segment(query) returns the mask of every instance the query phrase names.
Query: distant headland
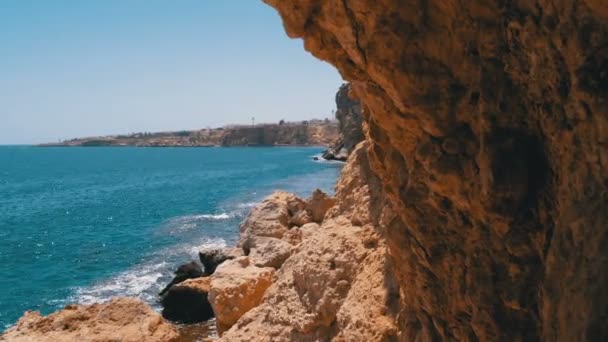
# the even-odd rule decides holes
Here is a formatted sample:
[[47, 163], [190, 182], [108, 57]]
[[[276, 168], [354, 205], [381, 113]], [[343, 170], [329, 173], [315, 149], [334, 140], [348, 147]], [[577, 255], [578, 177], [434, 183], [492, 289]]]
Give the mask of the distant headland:
[[338, 121], [326, 119], [324, 120], [312, 120], [293, 122], [286, 122], [282, 120], [278, 123], [273, 123], [249, 125], [230, 125], [222, 127], [168, 132], [159, 132], [153, 133], [143, 132], [124, 135], [113, 135], [93, 137], [77, 138], [54, 143], [48, 143], [37, 145], [42, 147], [111, 146], [164, 147], [203, 147], [226, 146], [294, 146], [318, 145], [327, 146], [340, 137]]

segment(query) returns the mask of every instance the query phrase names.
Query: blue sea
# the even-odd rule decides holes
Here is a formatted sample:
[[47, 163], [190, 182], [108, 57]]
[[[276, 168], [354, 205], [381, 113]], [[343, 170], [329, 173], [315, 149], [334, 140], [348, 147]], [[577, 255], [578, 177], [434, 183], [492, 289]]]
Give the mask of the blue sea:
[[238, 226], [252, 206], [276, 189], [287, 190], [307, 197], [315, 187], [332, 192], [341, 167], [338, 163], [312, 161], [312, 156], [319, 154], [322, 149], [303, 147], [200, 148], [151, 148], [105, 147], [44, 148], [25, 146], [0, 146], [0, 331], [14, 323], [27, 310], [37, 310], [47, 314], [68, 304], [101, 302], [115, 296], [138, 296], [158, 309], [157, 293], [171, 278], [172, 271], [178, 264], [197, 259], [197, 250], [202, 247], [233, 245], [237, 238]]

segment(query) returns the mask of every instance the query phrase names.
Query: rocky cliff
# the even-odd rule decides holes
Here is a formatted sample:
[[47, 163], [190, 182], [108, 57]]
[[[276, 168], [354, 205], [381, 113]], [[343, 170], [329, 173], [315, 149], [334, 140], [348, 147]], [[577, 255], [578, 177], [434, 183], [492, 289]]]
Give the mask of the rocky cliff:
[[337, 187], [335, 200], [318, 195], [316, 204], [281, 194], [262, 203], [242, 225], [240, 247], [245, 255], [222, 263], [203, 288], [220, 323], [224, 341], [436, 341], [441, 340], [498, 341], [599, 341], [608, 336], [608, 296], [604, 291], [608, 283], [608, 107], [608, 5], [603, 0], [509, 1], [384, 0], [372, 1], [334, 0], [265, 0], [280, 12], [289, 36], [303, 38], [306, 50], [336, 66], [366, 108], [363, 114], [366, 139], [350, 156]]
[[289, 36], [303, 38], [305, 48], [314, 55], [335, 65], [366, 107], [365, 116], [371, 170], [380, 178], [382, 191], [397, 214], [383, 231], [392, 265], [385, 274], [395, 274], [400, 290], [397, 326], [402, 340], [598, 340], [608, 335], [608, 297], [603, 290], [608, 284], [608, 151], [608, 3], [602, 0], [512, 1], [444, 1], [265, 0], [279, 11]]
[[364, 139], [362, 124], [362, 111], [360, 102], [352, 97], [350, 84], [346, 83], [341, 86], [336, 95], [336, 105], [337, 109], [335, 115], [339, 125], [339, 130], [340, 136], [328, 149], [323, 155], [324, 158], [330, 160], [338, 160], [345, 161], [356, 145]]
[[223, 146], [250, 146], [295, 145], [328, 145], [339, 137], [339, 130], [338, 123], [334, 120], [311, 120], [296, 122], [281, 122], [277, 124], [239, 125], [233, 125], [225, 127], [186, 131], [143, 133], [135, 133], [127, 135], [118, 135], [95, 137], [77, 138], [56, 143], [44, 144], [39, 146], [128, 146], [151, 147], [200, 147]]
[[283, 124], [269, 124], [253, 126], [243, 126], [226, 129], [220, 140], [221, 146], [243, 146], [302, 145], [327, 145], [337, 138], [339, 134], [338, 128], [335, 122], [329, 122], [319, 121], [317, 122], [287, 123]]

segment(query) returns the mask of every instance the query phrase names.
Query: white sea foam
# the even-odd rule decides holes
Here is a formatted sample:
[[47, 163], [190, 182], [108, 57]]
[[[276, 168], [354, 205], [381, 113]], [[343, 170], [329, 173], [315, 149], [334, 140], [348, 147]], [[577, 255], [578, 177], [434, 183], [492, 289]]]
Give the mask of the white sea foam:
[[145, 291], [160, 286], [159, 280], [168, 268], [167, 262], [160, 262], [155, 264], [147, 264], [122, 272], [111, 278], [88, 287], [77, 288], [74, 295], [75, 301], [81, 304], [88, 304], [104, 302], [116, 296], [137, 297], [150, 302], [151, 295]]
[[244, 203], [241, 203], [237, 204], [236, 208], [242, 209], [251, 208], [257, 205], [260, 202], [248, 202]]
[[225, 220], [230, 218], [233, 217], [231, 214], [225, 213], [221, 213], [219, 214], [208, 214], [196, 215], [192, 216], [192, 218], [197, 219], [202, 219], [221, 220]]
[[98, 282], [90, 286], [76, 288], [68, 302], [75, 302], [81, 304], [101, 303], [118, 296], [125, 297], [138, 297], [154, 307], [158, 306], [158, 293], [170, 280], [177, 264], [198, 259], [198, 251], [213, 248], [222, 248], [226, 246], [226, 241], [219, 238], [210, 239], [206, 238], [195, 244], [185, 244], [163, 249], [151, 256], [148, 262], [140, 264], [107, 279]]

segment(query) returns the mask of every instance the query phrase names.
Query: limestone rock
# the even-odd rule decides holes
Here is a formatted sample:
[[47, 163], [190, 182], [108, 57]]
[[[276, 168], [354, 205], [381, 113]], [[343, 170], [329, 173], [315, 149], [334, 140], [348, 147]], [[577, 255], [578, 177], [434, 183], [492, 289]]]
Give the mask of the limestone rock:
[[313, 191], [312, 197], [308, 200], [307, 209], [311, 216], [313, 222], [320, 223], [322, 222], [325, 215], [328, 210], [336, 204], [335, 199], [321, 191], [319, 188]]
[[140, 300], [128, 298], [117, 298], [105, 303], [85, 306], [75, 305], [68, 305], [64, 309], [43, 317], [37, 312], [28, 311], [15, 325], [0, 336], [0, 341], [23, 342], [62, 342], [83, 341], [94, 342], [117, 341], [133, 342], [150, 341], [154, 342], [177, 341], [178, 333], [175, 327], [164, 321], [162, 317]]
[[248, 125], [229, 127], [220, 138], [219, 144], [223, 146], [248, 146], [299, 145], [328, 145], [339, 136], [339, 125], [333, 121], [312, 120], [305, 122], [290, 122], [282, 124], [259, 124], [254, 126]]
[[364, 228], [352, 226], [346, 218], [325, 221], [320, 229], [317, 224], [309, 224], [302, 228], [315, 230], [315, 234], [302, 241], [297, 250], [282, 266], [277, 272], [275, 283], [269, 288], [261, 303], [241, 317], [235, 325], [223, 335], [221, 340], [233, 342], [246, 341], [328, 341], [333, 339], [337, 341], [378, 341], [389, 340], [397, 335], [396, 326], [385, 304], [393, 299], [397, 290], [389, 274], [384, 274], [386, 263], [386, 250], [376, 237], [376, 245], [367, 245], [363, 242], [369, 239], [369, 235], [376, 235], [370, 227]]
[[209, 299], [216, 317], [218, 327], [218, 331], [222, 332], [237, 322], [241, 316], [259, 304], [267, 289], [272, 284], [272, 280], [275, 270], [269, 267], [260, 268], [251, 264], [249, 257], [245, 256], [221, 264], [211, 278], [211, 285], [209, 293]]
[[[381, 180], [380, 187], [395, 216], [381, 230], [385, 236], [392, 265], [385, 273], [396, 274], [402, 295], [398, 304], [400, 340], [599, 340], [608, 335], [607, 313], [608, 259], [608, 201], [608, 94], [607, 77], [608, 8], [605, 0], [560, 1], [443, 1], [265, 0], [279, 11], [289, 36], [303, 38], [305, 48], [319, 58], [335, 65], [364, 105], [364, 127], [367, 138], [370, 169]], [[360, 218], [351, 210], [351, 222], [375, 222], [378, 210]]]
[[271, 267], [276, 269], [280, 268], [285, 261], [290, 256], [292, 247], [290, 243], [277, 238], [265, 237], [255, 237], [248, 240], [244, 247], [244, 249], [249, 252], [247, 254], [251, 259], [255, 266], [262, 267]]
[[345, 161], [353, 150], [356, 145], [364, 139], [362, 124], [362, 112], [361, 105], [358, 100], [354, 99], [351, 90], [351, 85], [347, 83], [342, 85], [336, 95], [336, 103], [337, 109], [335, 115], [339, 123], [340, 137], [323, 153], [323, 158], [329, 160], [336, 160]]
[[290, 226], [295, 226], [299, 227], [310, 222], [312, 222], [312, 218], [310, 212], [307, 210], [301, 210], [295, 214], [290, 220]]
[[208, 299], [208, 295], [211, 281], [209, 277], [203, 277], [199, 278], [186, 280], [178, 284], [172, 286], [163, 297], [161, 301], [163, 308], [162, 314], [164, 318], [174, 322], [185, 323], [192, 323], [201, 322], [209, 319], [214, 316], [213, 311]]
[[303, 200], [292, 194], [284, 192], [275, 192], [258, 205], [254, 207], [240, 227], [239, 244], [241, 247], [248, 238], [255, 236], [260, 236], [280, 238], [288, 231], [292, 217], [305, 208], [306, 204]]

